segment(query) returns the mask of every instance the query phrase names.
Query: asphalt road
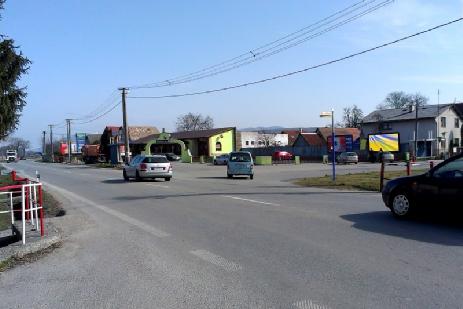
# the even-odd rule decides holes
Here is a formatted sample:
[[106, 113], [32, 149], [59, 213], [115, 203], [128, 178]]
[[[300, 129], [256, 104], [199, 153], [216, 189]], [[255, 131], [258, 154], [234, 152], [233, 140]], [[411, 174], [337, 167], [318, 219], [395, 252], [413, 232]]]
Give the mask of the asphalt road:
[[[227, 179], [225, 167], [176, 164], [172, 181], [123, 182], [120, 171], [22, 161], [8, 166], [31, 175], [38, 169], [46, 185], [68, 202], [68, 214], [58, 220], [66, 237], [64, 246], [35, 263], [19, 266], [0, 275], [0, 307], [5, 308], [461, 308], [463, 304], [463, 230], [461, 226], [428, 220], [396, 221], [385, 208], [378, 193], [335, 191], [295, 187], [287, 180], [298, 177], [329, 174], [330, 166], [317, 165], [257, 167], [255, 180]], [[379, 169], [377, 165], [366, 164], [357, 166], [339, 166], [339, 172]]]

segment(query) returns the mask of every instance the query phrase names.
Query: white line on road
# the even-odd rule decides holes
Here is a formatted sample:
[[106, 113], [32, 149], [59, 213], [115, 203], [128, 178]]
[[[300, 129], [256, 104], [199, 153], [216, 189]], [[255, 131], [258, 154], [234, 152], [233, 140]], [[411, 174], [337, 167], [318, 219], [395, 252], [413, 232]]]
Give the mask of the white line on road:
[[303, 301], [298, 301], [294, 303], [293, 302], [293, 306], [299, 309], [331, 309], [328, 307], [323, 305], [319, 305], [310, 300], [301, 300]]
[[229, 272], [233, 272], [237, 271], [241, 269], [241, 266], [222, 257], [211, 252], [206, 250], [199, 249], [197, 250], [190, 251], [190, 253], [198, 257], [203, 260], [211, 263], [224, 269]]
[[169, 186], [165, 185], [164, 185], [153, 183], [146, 183], [146, 185], [153, 187], [167, 188], [168, 190]]
[[267, 202], [254, 200], [250, 199], [242, 198], [234, 196], [224, 195], [222, 196], [225, 197], [237, 200], [245, 201], [255, 203], [267, 205], [277, 206], [281, 206], [279, 204]]

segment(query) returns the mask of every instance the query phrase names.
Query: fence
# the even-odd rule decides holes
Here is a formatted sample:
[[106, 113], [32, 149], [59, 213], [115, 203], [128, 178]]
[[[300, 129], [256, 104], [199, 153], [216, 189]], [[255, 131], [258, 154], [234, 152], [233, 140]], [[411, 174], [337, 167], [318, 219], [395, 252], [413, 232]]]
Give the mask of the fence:
[[[12, 228], [15, 224], [15, 213], [21, 212], [22, 230], [22, 243], [25, 244], [26, 240], [26, 224], [32, 225], [32, 230], [39, 230], [42, 238], [44, 235], [44, 226], [43, 203], [42, 183], [34, 181], [24, 178], [20, 178], [16, 177], [16, 174], [13, 170], [11, 174], [13, 181], [20, 183], [16, 184], [0, 187], [0, 196], [6, 196], [9, 203], [9, 210], [1, 211], [0, 213], [11, 213], [11, 222]], [[20, 193], [21, 209], [15, 209], [15, 201]]]

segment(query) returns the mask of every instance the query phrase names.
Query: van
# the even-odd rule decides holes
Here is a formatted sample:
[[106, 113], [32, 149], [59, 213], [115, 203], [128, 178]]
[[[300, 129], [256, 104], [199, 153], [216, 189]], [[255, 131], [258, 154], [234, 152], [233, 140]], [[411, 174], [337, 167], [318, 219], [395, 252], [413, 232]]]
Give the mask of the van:
[[249, 176], [252, 180], [254, 177], [254, 168], [253, 170], [254, 165], [252, 157], [250, 152], [238, 151], [240, 152], [232, 152], [230, 153], [227, 165], [227, 178], [231, 178], [236, 175], [242, 175]]

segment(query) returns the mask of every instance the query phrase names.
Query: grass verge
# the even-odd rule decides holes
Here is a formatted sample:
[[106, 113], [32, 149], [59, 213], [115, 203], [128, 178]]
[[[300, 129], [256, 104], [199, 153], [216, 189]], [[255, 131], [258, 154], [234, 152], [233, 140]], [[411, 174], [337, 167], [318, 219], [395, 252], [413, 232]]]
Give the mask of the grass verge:
[[[379, 191], [380, 183], [380, 172], [366, 172], [364, 173], [356, 173], [352, 174], [336, 175], [336, 181], [333, 183], [330, 175], [326, 175], [322, 177], [314, 177], [299, 179], [293, 182], [298, 185], [308, 187], [317, 187], [344, 190]], [[407, 175], [406, 171], [389, 171], [385, 173], [385, 184], [388, 180]], [[424, 173], [426, 170], [413, 170], [411, 174], [417, 174]]]
[[[43, 191], [43, 202], [45, 214], [46, 217], [53, 217], [62, 216], [66, 213], [60, 202], [54, 198], [51, 194], [44, 190]], [[9, 212], [5, 214], [0, 214], [0, 230], [5, 230], [10, 228], [11, 222], [11, 216]], [[14, 183], [9, 175], [0, 175], [0, 186], [10, 185]], [[9, 210], [9, 202], [6, 202], [3, 195], [0, 199], [0, 211], [5, 210]], [[20, 209], [20, 201], [15, 201], [15, 209]]]
[[53, 250], [62, 246], [62, 242], [60, 241], [50, 245], [49, 247], [40, 250], [32, 253], [29, 253], [21, 257], [15, 256], [13, 256], [5, 260], [1, 261], [0, 262], [0, 273], [12, 268], [15, 266], [35, 261], [39, 259], [49, 253], [53, 251]]

